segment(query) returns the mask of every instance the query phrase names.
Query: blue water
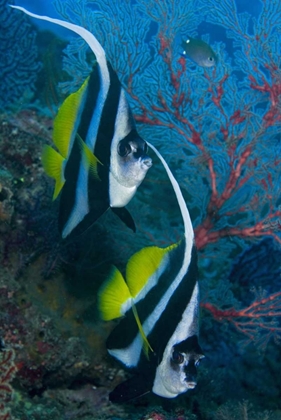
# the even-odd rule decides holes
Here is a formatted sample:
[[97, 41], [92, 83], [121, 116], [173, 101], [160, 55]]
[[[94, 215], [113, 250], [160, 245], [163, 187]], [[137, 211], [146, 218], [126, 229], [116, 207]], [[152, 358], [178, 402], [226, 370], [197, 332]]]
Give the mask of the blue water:
[[[94, 54], [80, 37], [59, 26], [27, 17], [23, 13], [9, 8], [6, 0], [0, 1], [0, 357], [0, 379], [5, 381], [5, 395], [0, 394], [0, 420], [7, 412], [7, 418], [59, 420], [64, 419], [126, 419], [204, 420], [281, 418], [280, 392], [281, 286], [280, 274], [281, 172], [281, 86], [280, 65], [281, 4], [271, 1], [215, 0], [160, 0], [72, 1], [15, 0], [15, 4], [38, 14], [69, 21], [88, 28], [100, 43], [127, 96], [139, 135], [160, 150], [178, 182], [190, 214], [198, 252], [200, 323], [199, 341], [205, 356], [198, 368], [197, 387], [174, 399], [163, 399], [151, 393], [121, 405], [109, 403], [109, 391], [132, 375], [106, 351], [106, 340], [118, 321], [102, 322], [97, 309], [98, 292], [113, 264], [125, 275], [126, 265], [131, 256], [143, 248], [151, 246], [166, 247], [181, 240], [184, 232], [183, 221], [170, 181], [155, 154], [149, 150], [153, 163], [136, 194], [127, 206], [136, 224], [136, 234], [109, 210], [82, 234], [63, 241], [58, 226], [60, 198], [53, 201], [54, 180], [44, 173], [41, 158], [45, 144], [55, 148], [52, 135], [56, 116], [66, 97], [79, 89], [96, 64]], [[207, 67], [205, 47], [198, 47], [188, 56], [182, 57], [182, 41], [191, 36], [196, 41], [203, 40], [216, 56], [215, 66]], [[166, 321], [172, 323], [177, 315], [169, 313]]]

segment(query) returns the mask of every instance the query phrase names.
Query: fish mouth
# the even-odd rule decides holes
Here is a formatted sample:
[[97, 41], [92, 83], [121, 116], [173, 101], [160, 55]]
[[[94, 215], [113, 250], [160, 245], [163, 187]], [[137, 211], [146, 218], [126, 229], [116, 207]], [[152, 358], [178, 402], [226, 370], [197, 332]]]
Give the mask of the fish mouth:
[[187, 381], [186, 384], [188, 389], [194, 389], [196, 387], [197, 383], [193, 381]]
[[145, 158], [143, 159], [142, 160], [142, 164], [146, 166], [148, 168], [150, 168], [152, 165], [152, 159], [150, 158]]

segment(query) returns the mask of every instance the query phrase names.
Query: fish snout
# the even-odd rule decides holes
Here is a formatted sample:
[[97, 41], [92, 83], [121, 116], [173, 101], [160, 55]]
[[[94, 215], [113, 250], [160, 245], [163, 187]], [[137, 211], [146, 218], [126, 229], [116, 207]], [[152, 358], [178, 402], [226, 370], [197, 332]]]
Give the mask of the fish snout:
[[197, 383], [196, 380], [197, 374], [197, 370], [194, 361], [190, 361], [184, 368], [184, 371], [186, 376], [185, 381], [189, 383], [194, 385], [193, 388], [195, 387]]
[[150, 157], [146, 156], [143, 158], [142, 159], [143, 166], [144, 164], [147, 168], [148, 169], [152, 166], [153, 162], [152, 164], [152, 159]]
[[194, 389], [196, 387], [197, 383], [198, 382], [192, 381], [187, 381], [186, 379], [188, 389]]

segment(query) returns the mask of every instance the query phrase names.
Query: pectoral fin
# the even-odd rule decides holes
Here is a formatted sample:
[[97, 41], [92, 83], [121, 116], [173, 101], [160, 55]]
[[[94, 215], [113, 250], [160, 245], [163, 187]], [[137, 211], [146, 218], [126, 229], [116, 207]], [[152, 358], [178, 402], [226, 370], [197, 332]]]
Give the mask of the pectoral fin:
[[128, 210], [124, 207], [111, 207], [111, 210], [119, 217], [122, 222], [126, 224], [126, 226], [135, 232], [136, 232], [136, 228], [135, 223], [131, 215]]

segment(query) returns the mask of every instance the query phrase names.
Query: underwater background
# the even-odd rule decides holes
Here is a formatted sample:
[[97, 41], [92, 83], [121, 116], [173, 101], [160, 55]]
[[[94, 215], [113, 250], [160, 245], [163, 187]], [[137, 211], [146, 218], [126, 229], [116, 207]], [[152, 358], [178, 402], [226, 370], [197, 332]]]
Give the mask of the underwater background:
[[[129, 419], [270, 420], [281, 419], [281, 270], [281, 152], [281, 2], [271, 0], [258, 0], [251, 2], [228, 0], [83, 0], [13, 1], [0, 0], [0, 332], [0, 419], [36, 420], [89, 419]], [[128, 208], [136, 221], [137, 233], [131, 232], [114, 214], [106, 212], [83, 237], [62, 242], [57, 226], [58, 201], [52, 201], [53, 181], [44, 174], [41, 161], [42, 146], [52, 143], [53, 122], [59, 107], [67, 96], [78, 89], [91, 71], [95, 58], [84, 41], [66, 30], [32, 19], [7, 4], [18, 4], [33, 12], [69, 21], [86, 28], [97, 37], [126, 91], [140, 135], [159, 149], [169, 164], [183, 192], [192, 220], [198, 252], [200, 295], [200, 343], [206, 357], [200, 364], [197, 387], [174, 400], [165, 400], [152, 394], [123, 405], [114, 405], [108, 401], [108, 393], [130, 374], [107, 354], [104, 341], [115, 324], [101, 322], [97, 312], [97, 292], [107, 275], [109, 267], [114, 264], [123, 269], [132, 254], [147, 245], [167, 246], [180, 239], [183, 231], [181, 216], [168, 179], [157, 158]], [[188, 36], [204, 40], [211, 46], [218, 58], [215, 66], [205, 67], [182, 55], [181, 42]]]

